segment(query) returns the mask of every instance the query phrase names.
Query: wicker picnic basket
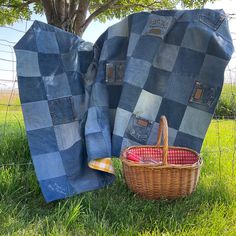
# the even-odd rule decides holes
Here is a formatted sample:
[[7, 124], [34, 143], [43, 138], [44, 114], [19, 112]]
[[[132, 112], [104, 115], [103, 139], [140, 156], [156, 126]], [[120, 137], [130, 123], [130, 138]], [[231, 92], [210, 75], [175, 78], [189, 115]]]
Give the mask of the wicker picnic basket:
[[[199, 177], [202, 161], [198, 153], [188, 148], [168, 146], [168, 124], [165, 116], [161, 116], [156, 146], [130, 146], [121, 153], [121, 158], [123, 167], [123, 171], [126, 182], [130, 190], [144, 198], [151, 199], [157, 199], [164, 198], [169, 199], [186, 196], [190, 194], [195, 190]], [[162, 135], [163, 137], [163, 146], [160, 146]], [[137, 159], [140, 161], [133, 161], [133, 159]], [[132, 161], [128, 158], [131, 157]]]

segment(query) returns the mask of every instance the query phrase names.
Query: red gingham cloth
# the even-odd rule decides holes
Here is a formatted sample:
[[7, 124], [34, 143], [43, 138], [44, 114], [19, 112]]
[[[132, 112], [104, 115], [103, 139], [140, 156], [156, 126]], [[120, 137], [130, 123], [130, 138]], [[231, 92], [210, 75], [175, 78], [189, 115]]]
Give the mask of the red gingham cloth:
[[[154, 148], [146, 147], [148, 148], [141, 147], [143, 148], [132, 148], [126, 151], [125, 153], [125, 157], [129, 160], [136, 162], [143, 163], [154, 163], [152, 164], [162, 163], [162, 149], [158, 148]], [[182, 149], [176, 149], [169, 149], [168, 152], [168, 164], [192, 164], [197, 163], [199, 159], [197, 155], [194, 153], [190, 151]]]

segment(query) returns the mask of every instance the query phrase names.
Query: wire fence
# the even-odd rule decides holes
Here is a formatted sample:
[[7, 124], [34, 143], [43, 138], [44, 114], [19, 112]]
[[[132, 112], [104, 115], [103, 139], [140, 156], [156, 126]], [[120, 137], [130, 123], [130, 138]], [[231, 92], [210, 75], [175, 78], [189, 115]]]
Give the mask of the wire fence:
[[[17, 41], [22, 37], [32, 24], [32, 21], [24, 21], [24, 29], [10, 26], [0, 26], [0, 32], [5, 32], [6, 37], [0, 37], [0, 142], [4, 139], [5, 135], [10, 132], [14, 134], [24, 127], [19, 97], [16, 72], [16, 60], [13, 48]], [[235, 174], [236, 144], [236, 51], [235, 51], [229, 64], [225, 72], [225, 82], [213, 122], [214, 129], [214, 148], [212, 148], [212, 144], [204, 143], [204, 150], [210, 153], [216, 153], [220, 166], [221, 158], [225, 153], [229, 153], [229, 157], [232, 161], [232, 173]], [[229, 14], [228, 17], [231, 33], [235, 48], [236, 48], [236, 14]], [[0, 159], [0, 168], [12, 166], [24, 166], [31, 165], [31, 162], [23, 162], [3, 163]], [[10, 125], [13, 121], [12, 116], [20, 125], [9, 129]], [[225, 136], [225, 125], [227, 122], [227, 128], [231, 131]], [[9, 37], [14, 34], [14, 38]]]

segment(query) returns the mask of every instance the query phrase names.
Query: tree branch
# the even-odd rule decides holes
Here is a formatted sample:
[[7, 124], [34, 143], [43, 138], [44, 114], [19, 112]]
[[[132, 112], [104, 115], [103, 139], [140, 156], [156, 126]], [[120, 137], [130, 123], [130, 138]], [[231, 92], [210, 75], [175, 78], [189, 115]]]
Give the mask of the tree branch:
[[117, 0], [111, 0], [109, 1], [105, 4], [104, 4], [92, 13], [86, 20], [82, 26], [84, 30], [86, 29], [93, 19], [106, 10], [110, 7], [117, 2], [119, 1]]
[[85, 22], [88, 9], [90, 2], [90, 0], [80, 0], [79, 5], [77, 10], [75, 10], [73, 15], [71, 16], [74, 17], [75, 15], [74, 25], [73, 27], [76, 33], [81, 36], [82, 35], [84, 31], [83, 26], [84, 22]]
[[123, 5], [119, 4], [111, 6], [111, 9], [115, 9], [128, 8], [141, 7], [147, 9], [152, 10], [156, 8], [156, 4], [160, 4], [160, 2], [154, 1], [154, 2], [147, 5], [145, 4], [133, 4], [125, 5], [125, 4]]

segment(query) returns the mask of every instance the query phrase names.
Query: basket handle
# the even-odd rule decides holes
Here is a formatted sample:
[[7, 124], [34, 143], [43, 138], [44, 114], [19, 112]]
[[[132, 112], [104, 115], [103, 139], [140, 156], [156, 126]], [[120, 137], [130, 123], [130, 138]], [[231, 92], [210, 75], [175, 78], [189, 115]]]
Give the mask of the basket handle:
[[161, 138], [163, 138], [163, 152], [162, 156], [163, 160], [163, 164], [166, 165], [168, 164], [167, 158], [168, 156], [168, 124], [167, 120], [165, 116], [161, 116], [159, 124], [159, 128], [157, 138], [157, 147], [160, 147], [161, 145]]

